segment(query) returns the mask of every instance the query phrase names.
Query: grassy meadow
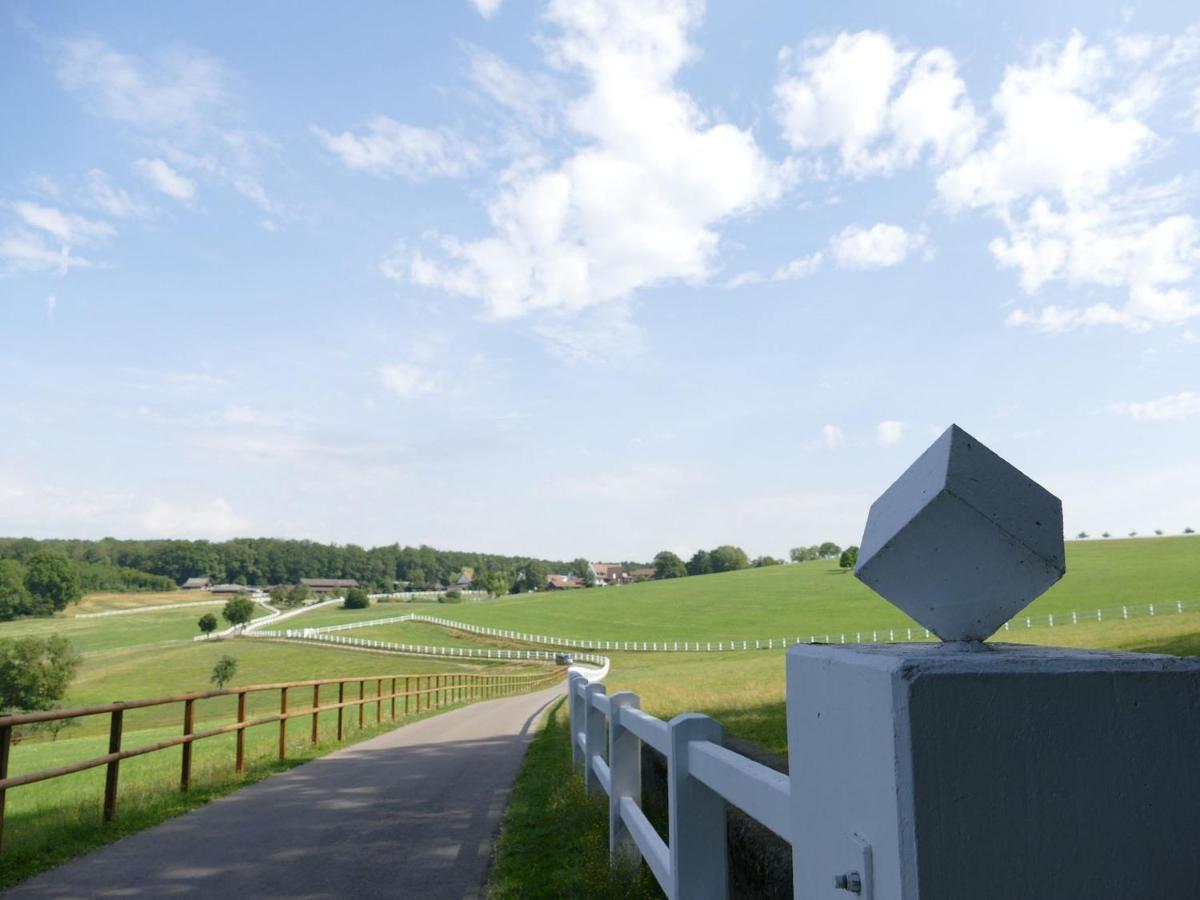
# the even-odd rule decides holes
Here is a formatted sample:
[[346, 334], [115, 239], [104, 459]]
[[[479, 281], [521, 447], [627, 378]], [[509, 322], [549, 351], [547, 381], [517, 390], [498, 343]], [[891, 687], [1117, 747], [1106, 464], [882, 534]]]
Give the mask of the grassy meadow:
[[[790, 638], [873, 629], [906, 628], [916, 624], [832, 561], [813, 562], [598, 589], [520, 595], [486, 603], [437, 606], [436, 611], [410, 610], [470, 623], [566, 638], [651, 641]], [[1139, 539], [1078, 541], [1067, 542], [1067, 576], [1028, 608], [1029, 615], [1060, 614], [1115, 606], [1200, 600], [1200, 536]], [[374, 616], [388, 613], [378, 606]]]

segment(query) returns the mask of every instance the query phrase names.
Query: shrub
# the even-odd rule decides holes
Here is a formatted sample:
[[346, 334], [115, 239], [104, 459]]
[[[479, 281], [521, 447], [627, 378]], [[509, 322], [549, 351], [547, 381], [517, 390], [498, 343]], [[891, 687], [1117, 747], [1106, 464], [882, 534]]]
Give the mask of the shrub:
[[370, 599], [366, 592], [360, 588], [352, 588], [347, 591], [343, 601], [342, 609], [365, 609], [369, 607], [370, 603]]
[[217, 627], [218, 623], [216, 616], [211, 613], [206, 613], [200, 617], [197, 624], [201, 632], [207, 635], [214, 631]]

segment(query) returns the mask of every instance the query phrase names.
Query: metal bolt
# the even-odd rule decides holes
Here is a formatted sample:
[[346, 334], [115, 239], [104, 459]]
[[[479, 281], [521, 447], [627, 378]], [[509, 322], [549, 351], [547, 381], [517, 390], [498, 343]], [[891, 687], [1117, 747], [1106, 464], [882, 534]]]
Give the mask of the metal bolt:
[[861, 875], [857, 872], [851, 872], [843, 874], [835, 875], [833, 881], [835, 889], [845, 890], [855, 894], [861, 893], [862, 887]]

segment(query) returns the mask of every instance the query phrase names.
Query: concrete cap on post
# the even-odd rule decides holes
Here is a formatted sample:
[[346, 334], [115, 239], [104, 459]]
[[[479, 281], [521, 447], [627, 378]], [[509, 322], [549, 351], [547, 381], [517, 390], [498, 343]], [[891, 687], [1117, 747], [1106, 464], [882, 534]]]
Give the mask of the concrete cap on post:
[[1065, 565], [1061, 501], [956, 425], [951, 425], [871, 506], [854, 575], [944, 641], [982, 641], [1062, 577]]

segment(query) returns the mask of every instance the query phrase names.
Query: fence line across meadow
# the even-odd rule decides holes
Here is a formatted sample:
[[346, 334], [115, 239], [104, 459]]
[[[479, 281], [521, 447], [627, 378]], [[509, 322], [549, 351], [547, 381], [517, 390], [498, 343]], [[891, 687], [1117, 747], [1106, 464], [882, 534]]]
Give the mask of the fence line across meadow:
[[[312, 641], [360, 649], [376, 650], [401, 654], [429, 656], [478, 661], [499, 661], [557, 663], [559, 654], [553, 651], [520, 650], [497, 648], [467, 648], [409, 644], [325, 634], [311, 629], [290, 629], [281, 631], [256, 631], [245, 636], [260, 639], [270, 639]], [[600, 667], [606, 672], [610, 662], [606, 656], [587, 654], [577, 654], [572, 657], [572, 661]]]
[[[783, 649], [798, 643], [888, 643], [928, 639], [932, 637], [928, 630], [920, 627], [892, 627], [884, 629], [860, 629], [852, 631], [822, 631], [804, 636], [757, 639], [632, 641], [563, 638], [469, 624], [459, 621], [412, 613], [397, 616], [298, 630], [297, 636], [310, 638], [342, 631], [407, 622], [432, 624], [469, 633], [567, 649], [638, 652], [719, 652]], [[1159, 603], [1133, 604], [1054, 614], [1018, 616], [1006, 623], [997, 635], [1007, 632], [1046, 627], [1065, 627], [1092, 622], [1105, 622], [1183, 613], [1195, 605], [1196, 601], [1173, 600]]]
[[[407, 674], [307, 680], [249, 686], [112, 703], [99, 706], [0, 716], [0, 852], [3, 847], [5, 805], [8, 790], [103, 766], [107, 767], [102, 816], [106, 823], [116, 816], [120, 764], [123, 760], [181, 746], [180, 791], [190, 791], [193, 742], [236, 731], [235, 771], [239, 776], [245, 771], [245, 733], [248, 728], [279, 723], [278, 759], [286, 758], [288, 720], [311, 715], [310, 741], [314, 746], [319, 740], [319, 714], [337, 712], [337, 741], [344, 741], [345, 709], [358, 707], [358, 728], [365, 728], [366, 706], [375, 703], [375, 724], [382, 724], [384, 701], [390, 701], [390, 720], [397, 719], [397, 701], [403, 699], [403, 714], [409, 714], [410, 697], [416, 713], [453, 705], [532, 691], [559, 681], [565, 673], [557, 669], [550, 672], [481, 674], [471, 673]], [[75, 719], [97, 715], [110, 716], [108, 754], [49, 769], [9, 777], [8, 772], [15, 727], [44, 722]], [[162, 706], [181, 702], [183, 735], [134, 748], [122, 748], [124, 712], [131, 710]], [[237, 721], [199, 731], [195, 730], [195, 701], [228, 696], [237, 698]], [[247, 695], [279, 691], [279, 713], [247, 719]], [[289, 690], [312, 687], [312, 706], [289, 710]], [[321, 704], [321, 687], [338, 684], [338, 702]], [[346, 700], [346, 686], [358, 684], [358, 697]], [[374, 683], [374, 695], [369, 692], [368, 683]]]

